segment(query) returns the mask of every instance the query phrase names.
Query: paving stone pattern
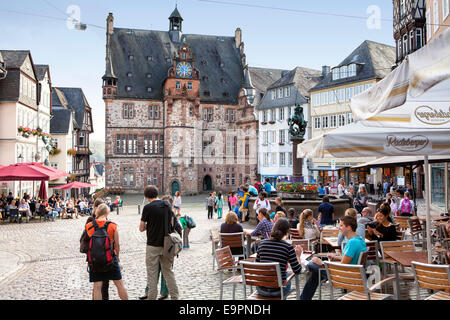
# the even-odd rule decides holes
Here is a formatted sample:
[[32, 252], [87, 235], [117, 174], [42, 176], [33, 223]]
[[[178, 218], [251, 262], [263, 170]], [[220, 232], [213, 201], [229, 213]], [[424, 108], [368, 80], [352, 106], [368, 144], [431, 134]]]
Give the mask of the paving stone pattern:
[[[50, 299], [87, 300], [92, 298], [92, 285], [89, 280], [85, 255], [79, 252], [79, 240], [87, 217], [77, 219], [66, 219], [53, 222], [34, 222], [18, 224], [0, 224], [0, 262], [1, 266], [0, 281], [0, 299], [11, 300], [23, 299], [42, 300]], [[204, 300], [219, 299], [219, 274], [212, 266], [213, 257], [211, 251], [210, 229], [219, 227], [223, 220], [213, 219], [208, 221], [205, 206], [205, 195], [183, 198], [182, 210], [195, 219], [197, 226], [190, 234], [190, 249], [183, 250], [175, 261], [174, 268], [181, 299]], [[145, 251], [146, 234], [138, 231], [140, 216], [137, 212], [137, 204], [142, 202], [142, 197], [135, 196], [125, 199], [125, 205], [119, 216], [111, 212], [110, 219], [118, 224], [120, 234], [122, 275], [131, 300], [143, 295], [146, 284]], [[110, 282], [110, 299], [119, 299], [115, 285]], [[408, 286], [402, 294], [407, 298], [410, 293], [413, 299], [416, 291], [412, 286]], [[232, 298], [232, 288], [227, 286], [224, 290], [224, 299], [228, 300]], [[236, 299], [243, 299], [242, 286], [236, 286]], [[329, 299], [329, 290], [324, 287], [322, 299]], [[303, 288], [306, 275], [302, 274], [299, 288]], [[294, 291], [287, 299], [295, 299]]]

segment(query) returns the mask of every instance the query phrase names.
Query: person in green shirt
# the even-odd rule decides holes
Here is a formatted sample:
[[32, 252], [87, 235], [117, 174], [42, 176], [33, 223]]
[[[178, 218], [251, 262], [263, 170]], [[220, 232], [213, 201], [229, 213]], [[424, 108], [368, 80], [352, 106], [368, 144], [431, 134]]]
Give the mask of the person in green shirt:
[[189, 243], [189, 241], [188, 237], [190, 232], [190, 228], [189, 228], [185, 217], [183, 215], [183, 218], [179, 212], [176, 217], [177, 217], [178, 221], [183, 229], [183, 249], [188, 249], [190, 248]]
[[221, 219], [222, 215], [223, 205], [224, 200], [221, 192], [219, 192], [215, 200], [217, 210], [218, 218], [219, 219]]

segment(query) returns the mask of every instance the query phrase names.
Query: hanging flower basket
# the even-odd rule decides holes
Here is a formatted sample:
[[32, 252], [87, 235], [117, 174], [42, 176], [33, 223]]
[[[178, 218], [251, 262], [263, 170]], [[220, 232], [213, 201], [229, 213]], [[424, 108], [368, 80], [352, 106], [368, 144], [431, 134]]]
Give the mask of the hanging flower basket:
[[72, 156], [76, 155], [76, 150], [72, 148], [70, 149], [68, 149], [67, 152], [68, 155], [72, 155]]
[[76, 177], [76, 175], [75, 174], [71, 174], [69, 178], [70, 181], [74, 181]]
[[61, 149], [57, 148], [53, 148], [50, 152], [49, 150], [49, 154], [52, 155], [56, 155], [60, 153], [61, 151]]
[[50, 164], [48, 159], [45, 159], [44, 164], [47, 166], [51, 165]]

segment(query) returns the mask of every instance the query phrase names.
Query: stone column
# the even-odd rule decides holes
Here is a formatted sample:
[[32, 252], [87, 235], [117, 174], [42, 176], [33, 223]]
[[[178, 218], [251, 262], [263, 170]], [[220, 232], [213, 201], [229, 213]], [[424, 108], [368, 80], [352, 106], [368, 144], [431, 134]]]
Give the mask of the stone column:
[[298, 180], [303, 182], [302, 167], [303, 162], [303, 158], [297, 158], [297, 148], [298, 144], [300, 144], [305, 140], [302, 138], [291, 138], [291, 140], [293, 144], [293, 180], [296, 181]]

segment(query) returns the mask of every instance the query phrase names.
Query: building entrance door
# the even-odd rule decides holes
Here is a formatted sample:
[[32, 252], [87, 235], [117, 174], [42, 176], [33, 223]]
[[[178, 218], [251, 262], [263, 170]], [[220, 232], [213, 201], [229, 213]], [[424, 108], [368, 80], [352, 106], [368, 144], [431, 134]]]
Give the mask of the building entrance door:
[[208, 175], [206, 175], [203, 180], [203, 191], [211, 191], [212, 189], [212, 180], [210, 176]]
[[179, 183], [177, 181], [173, 181], [172, 184], [172, 196], [174, 196], [177, 190], [178, 192], [180, 189]]

